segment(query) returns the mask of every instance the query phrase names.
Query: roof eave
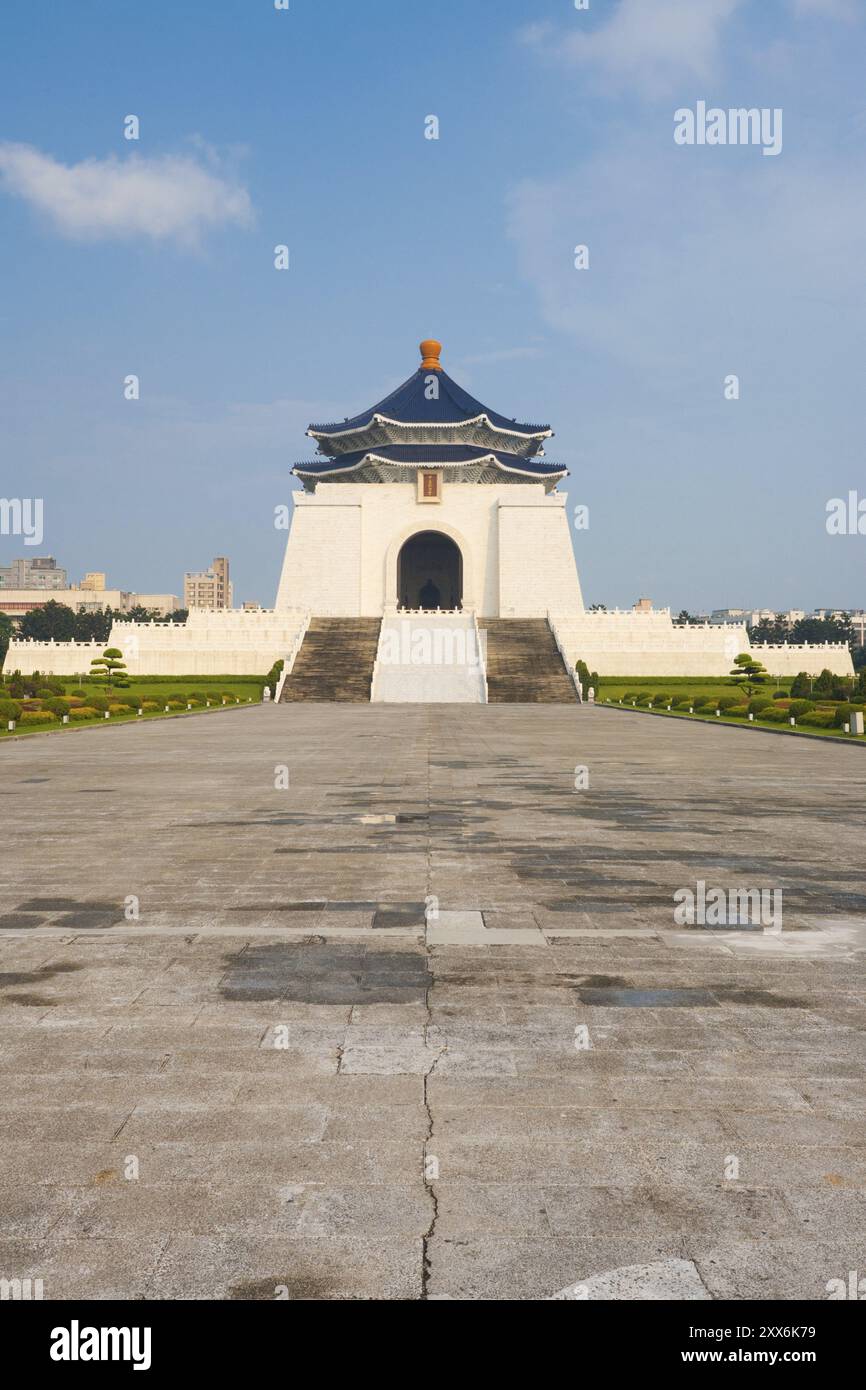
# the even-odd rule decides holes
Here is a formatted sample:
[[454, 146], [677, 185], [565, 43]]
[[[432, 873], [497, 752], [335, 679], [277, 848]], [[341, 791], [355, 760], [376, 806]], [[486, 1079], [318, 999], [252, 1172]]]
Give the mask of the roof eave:
[[515, 435], [525, 439], [542, 439], [552, 437], [553, 431], [549, 426], [537, 427], [521, 426], [515, 422], [507, 427], [496, 425], [486, 412], [449, 421], [400, 421], [377, 412], [372, 412], [365, 421], [341, 430], [334, 430], [327, 427], [311, 425], [306, 431], [306, 436], [318, 439], [337, 439], [347, 435], [360, 433], [369, 428], [375, 423], [384, 424], [404, 429], [452, 429], [456, 427], [483, 424], [495, 432], [505, 435]]

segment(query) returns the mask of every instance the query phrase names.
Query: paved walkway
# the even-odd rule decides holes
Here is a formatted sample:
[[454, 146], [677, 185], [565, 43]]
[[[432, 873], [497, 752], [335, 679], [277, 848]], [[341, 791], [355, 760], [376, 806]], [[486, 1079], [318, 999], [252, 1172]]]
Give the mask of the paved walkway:
[[[46, 1297], [547, 1299], [579, 1284], [584, 1297], [824, 1298], [826, 1282], [866, 1268], [866, 1148], [863, 1131], [866, 916], [861, 757], [844, 747], [571, 707], [340, 707], [291, 705], [24, 740], [0, 748], [4, 849], [0, 871], [0, 1045], [3, 1050], [0, 1277], [43, 1278]], [[782, 888], [784, 930], [713, 932], [675, 928], [672, 894], [703, 879], [710, 886]]]

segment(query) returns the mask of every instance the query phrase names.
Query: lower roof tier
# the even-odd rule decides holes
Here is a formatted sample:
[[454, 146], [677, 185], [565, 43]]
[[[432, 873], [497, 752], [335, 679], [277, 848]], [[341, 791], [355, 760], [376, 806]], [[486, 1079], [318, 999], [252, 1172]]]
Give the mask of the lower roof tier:
[[436, 469], [447, 473], [450, 481], [491, 483], [541, 481], [551, 486], [568, 474], [564, 466], [502, 451], [461, 445], [417, 445], [386, 445], [378, 448], [344, 453], [333, 459], [314, 459], [296, 463], [292, 471], [310, 489], [319, 481], [338, 482], [395, 482], [410, 481], [419, 469]]

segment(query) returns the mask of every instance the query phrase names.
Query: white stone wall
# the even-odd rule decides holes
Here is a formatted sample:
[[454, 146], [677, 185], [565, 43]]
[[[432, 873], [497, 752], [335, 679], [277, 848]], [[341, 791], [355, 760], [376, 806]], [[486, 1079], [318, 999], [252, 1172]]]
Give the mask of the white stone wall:
[[308, 615], [292, 610], [281, 611], [193, 610], [184, 624], [114, 622], [107, 642], [71, 643], [12, 640], [3, 669], [8, 671], [19, 669], [27, 675], [34, 670], [62, 676], [77, 675], [89, 671], [91, 660], [110, 646], [121, 650], [130, 675], [264, 675], [278, 658], [286, 659], [294, 647]]
[[319, 483], [315, 493], [296, 493], [294, 514], [275, 606], [302, 608], [320, 616], [380, 616], [397, 604], [397, 560], [402, 543], [421, 530], [440, 531], [455, 541], [463, 557], [463, 606], [483, 616], [500, 616], [504, 597], [510, 616], [544, 616], [553, 601], [580, 610], [582, 602], [568, 529], [564, 494], [545, 494], [542, 484], [481, 484], [449, 482], [446, 476], [441, 503], [418, 503], [416, 483], [349, 484]]
[[374, 702], [407, 703], [485, 703], [487, 697], [483, 649], [473, 615], [465, 613], [452, 614], [422, 613], [387, 615], [382, 624], [370, 698]]
[[751, 651], [772, 676], [790, 676], [802, 671], [816, 675], [825, 667], [838, 675], [852, 675], [853, 669], [850, 654], [845, 644], [783, 645], [750, 645], [746, 627], [741, 624], [673, 625], [669, 610], [567, 613], [558, 609], [550, 613], [550, 622], [571, 665], [581, 660], [602, 676], [720, 676], [730, 674], [736, 655]]
[[36, 671], [51, 675], [64, 676], [74, 676], [89, 672], [92, 658], [100, 656], [109, 643], [85, 642], [39, 642], [32, 640], [11, 639], [3, 667], [4, 673], [19, 670], [26, 676]]
[[819, 675], [824, 668], [830, 670], [834, 675], [853, 675], [853, 665], [850, 652], [845, 643], [810, 644], [765, 644], [755, 643], [749, 648], [771, 675], [789, 676], [804, 672], [810, 675]]

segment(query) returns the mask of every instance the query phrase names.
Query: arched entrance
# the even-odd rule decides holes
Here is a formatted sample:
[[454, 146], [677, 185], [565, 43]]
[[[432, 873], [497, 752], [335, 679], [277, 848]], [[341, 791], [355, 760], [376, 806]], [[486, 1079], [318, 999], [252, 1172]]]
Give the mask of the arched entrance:
[[422, 531], [409, 538], [400, 549], [397, 562], [397, 584], [398, 602], [402, 607], [414, 609], [455, 609], [462, 607], [463, 585], [463, 569], [461, 552], [455, 542], [444, 534], [434, 531]]

